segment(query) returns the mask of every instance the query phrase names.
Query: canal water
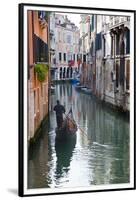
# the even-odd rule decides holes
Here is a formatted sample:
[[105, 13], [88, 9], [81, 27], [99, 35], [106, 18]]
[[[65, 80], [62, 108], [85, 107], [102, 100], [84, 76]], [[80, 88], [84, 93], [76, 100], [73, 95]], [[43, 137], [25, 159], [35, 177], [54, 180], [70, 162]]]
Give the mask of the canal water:
[[[128, 183], [130, 175], [129, 171], [129, 120], [123, 115], [103, 105], [89, 95], [76, 91], [73, 85], [69, 84], [57, 84], [55, 92], [51, 96], [50, 113], [49, 115], [50, 119], [48, 124], [43, 128], [41, 136], [37, 143], [30, 149], [28, 157], [28, 188], [55, 188], [74, 187], [109, 184], [124, 183]], [[77, 123], [78, 127], [76, 138], [68, 143], [62, 143], [61, 145], [57, 145], [55, 139], [55, 130], [56, 124], [55, 113], [53, 112], [53, 108], [58, 98], [65, 107], [67, 113], [71, 107], [72, 109], [74, 118]]]

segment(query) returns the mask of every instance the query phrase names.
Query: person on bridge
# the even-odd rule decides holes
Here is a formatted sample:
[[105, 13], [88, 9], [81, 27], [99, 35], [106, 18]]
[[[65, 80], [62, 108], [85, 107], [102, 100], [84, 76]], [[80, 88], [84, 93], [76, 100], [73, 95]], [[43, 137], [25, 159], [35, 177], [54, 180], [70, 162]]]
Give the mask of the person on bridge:
[[56, 116], [57, 126], [58, 128], [62, 127], [63, 119], [63, 113], [65, 113], [65, 109], [63, 105], [61, 105], [59, 100], [57, 100], [57, 105], [54, 106], [54, 111], [56, 112]]

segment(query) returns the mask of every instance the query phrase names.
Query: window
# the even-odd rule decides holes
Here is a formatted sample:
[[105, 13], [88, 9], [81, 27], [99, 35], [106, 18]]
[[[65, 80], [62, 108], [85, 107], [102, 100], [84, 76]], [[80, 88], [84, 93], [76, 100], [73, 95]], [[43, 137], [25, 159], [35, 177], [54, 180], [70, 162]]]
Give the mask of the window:
[[59, 53], [59, 61], [63, 60], [62, 59], [61, 57], [61, 53]]
[[130, 30], [128, 29], [125, 34], [126, 34], [126, 54], [129, 54], [130, 52]]
[[116, 36], [116, 55], [119, 55], [120, 53], [120, 52], [119, 49], [120, 51], [119, 44], [120, 37], [118, 33]]
[[93, 56], [94, 50], [94, 43], [93, 42], [91, 43], [90, 52], [91, 56]]
[[125, 53], [125, 47], [124, 40], [122, 40], [120, 46], [120, 55], [124, 55]]
[[91, 22], [91, 31], [95, 30], [94, 29], [94, 15], [92, 15]]
[[64, 61], [66, 61], [66, 53], [64, 53]]
[[97, 34], [96, 35], [95, 43], [96, 45], [96, 50], [98, 50], [102, 48], [102, 42], [101, 33]]
[[90, 31], [89, 29], [90, 36], [89, 34], [91, 40], [91, 23], [90, 25]]
[[60, 80], [62, 77], [62, 67], [60, 67]]
[[34, 61], [37, 62], [48, 62], [48, 44], [43, 41], [37, 36], [34, 34], [34, 41], [33, 39], [34, 45]]
[[130, 86], [130, 62], [131, 61], [127, 60], [126, 65], [126, 89], [129, 90]]
[[53, 58], [53, 64], [56, 64], [56, 58]]
[[67, 35], [67, 43], [69, 43], [70, 45], [71, 41], [71, 35]]
[[77, 62], [79, 59], [79, 57], [77, 53]]
[[75, 62], [75, 54], [73, 54], [73, 59]]
[[83, 55], [83, 62], [86, 62], [86, 55]]
[[46, 16], [46, 12], [44, 11], [40, 11], [38, 12], [38, 16], [40, 19], [44, 19]]
[[64, 66], [63, 73], [63, 78], [65, 78], [65, 76], [66, 68]]
[[116, 87], [120, 86], [119, 85], [119, 64], [120, 63], [116, 62]]

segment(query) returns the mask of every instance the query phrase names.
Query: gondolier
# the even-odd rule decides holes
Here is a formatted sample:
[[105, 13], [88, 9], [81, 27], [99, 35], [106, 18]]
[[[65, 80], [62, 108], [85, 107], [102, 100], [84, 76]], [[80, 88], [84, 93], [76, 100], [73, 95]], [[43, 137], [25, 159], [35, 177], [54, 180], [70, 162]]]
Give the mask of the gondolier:
[[57, 100], [57, 105], [54, 106], [54, 110], [56, 113], [56, 115], [57, 127], [60, 128], [62, 127], [63, 119], [63, 113], [65, 113], [65, 109], [63, 105], [61, 105], [59, 100]]
[[77, 139], [76, 138], [77, 125], [73, 117], [72, 109], [71, 107], [68, 113], [69, 114], [64, 113], [65, 115], [65, 117], [62, 123], [62, 127], [59, 128], [58, 126], [55, 130], [56, 134], [56, 140], [63, 141], [71, 141], [72, 137], [73, 139]]

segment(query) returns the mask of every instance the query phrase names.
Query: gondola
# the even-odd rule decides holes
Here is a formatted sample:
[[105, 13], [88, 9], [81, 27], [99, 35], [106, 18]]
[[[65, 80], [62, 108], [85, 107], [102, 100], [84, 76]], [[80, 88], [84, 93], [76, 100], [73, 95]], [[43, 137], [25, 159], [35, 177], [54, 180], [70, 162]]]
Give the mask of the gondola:
[[75, 86], [75, 89], [78, 91], [80, 91], [83, 86], [79, 83], [78, 82]]
[[56, 139], [59, 140], [64, 141], [62, 140], [67, 141], [65, 140], [69, 141], [71, 139], [76, 137], [77, 125], [74, 119], [72, 113], [72, 111], [71, 108], [68, 114], [69, 115], [65, 115], [65, 118], [63, 122], [62, 127], [58, 128], [58, 126], [55, 130], [56, 134]]
[[92, 93], [92, 89], [85, 87], [84, 87], [80, 89], [82, 90], [81, 91], [85, 93], [86, 94], [87, 94], [91, 95]]

